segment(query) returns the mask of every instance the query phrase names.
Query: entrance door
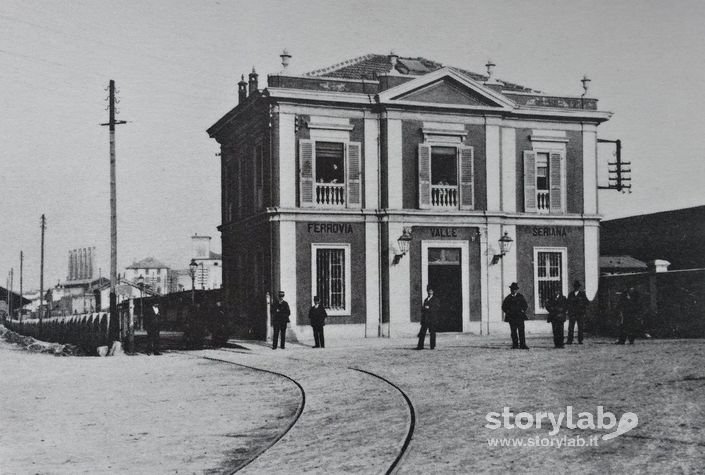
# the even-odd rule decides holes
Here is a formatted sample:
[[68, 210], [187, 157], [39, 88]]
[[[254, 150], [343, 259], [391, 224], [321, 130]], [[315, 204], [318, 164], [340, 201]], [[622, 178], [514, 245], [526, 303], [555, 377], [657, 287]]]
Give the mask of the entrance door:
[[428, 282], [434, 290], [435, 295], [440, 299], [441, 307], [437, 332], [462, 332], [462, 297], [461, 248], [428, 248]]

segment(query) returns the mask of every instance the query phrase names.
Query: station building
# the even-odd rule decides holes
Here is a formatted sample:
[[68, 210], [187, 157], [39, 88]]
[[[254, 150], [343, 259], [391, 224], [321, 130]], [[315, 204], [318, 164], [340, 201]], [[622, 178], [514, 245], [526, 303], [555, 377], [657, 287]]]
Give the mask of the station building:
[[[265, 295], [284, 290], [292, 311], [291, 327], [298, 337], [310, 337], [308, 310], [316, 294], [328, 309], [327, 334], [355, 337], [409, 336], [417, 333], [427, 284], [433, 285], [442, 302], [441, 331], [486, 334], [506, 330], [500, 305], [510, 283], [517, 281], [529, 304], [529, 318], [546, 329], [544, 299], [556, 287], [567, 293], [575, 279], [583, 281], [590, 299], [596, 294], [599, 275], [599, 225], [596, 172], [597, 127], [612, 114], [598, 110], [596, 98], [551, 95], [493, 78], [491, 63], [485, 76], [425, 59], [371, 54], [304, 74], [293, 74], [288, 67], [290, 55], [282, 53], [282, 72], [268, 76], [266, 87], [260, 90], [255, 70], [239, 82], [239, 103], [207, 131], [221, 146], [223, 283], [225, 303], [235, 320], [255, 336], [264, 337], [267, 323]], [[512, 246], [502, 253], [502, 239]]]

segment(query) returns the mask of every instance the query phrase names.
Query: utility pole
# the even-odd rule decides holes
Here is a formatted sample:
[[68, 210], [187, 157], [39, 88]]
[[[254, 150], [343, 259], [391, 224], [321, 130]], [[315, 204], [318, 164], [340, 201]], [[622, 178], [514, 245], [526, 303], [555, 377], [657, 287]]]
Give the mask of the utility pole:
[[23, 297], [23, 251], [20, 251], [20, 305], [19, 320], [20, 326], [22, 323], [22, 319]]
[[109, 127], [110, 161], [110, 201], [111, 215], [110, 219], [111, 227], [111, 247], [110, 270], [110, 311], [109, 339], [114, 342], [119, 340], [119, 322], [117, 314], [117, 300], [116, 296], [117, 274], [117, 234], [116, 201], [116, 163], [115, 140], [115, 125], [120, 124], [125, 124], [125, 121], [115, 121], [116, 111], [115, 84], [114, 80], [109, 80], [109, 122], [100, 125]]
[[11, 320], [12, 318], [13, 307], [12, 303], [13, 285], [14, 268], [10, 268], [10, 282], [9, 289], [10, 295], [9, 310], [9, 314]]
[[40, 272], [40, 286], [39, 313], [39, 317], [40, 337], [42, 332], [43, 324], [43, 312], [44, 290], [44, 257], [45, 239], [46, 219], [44, 214], [42, 214], [40, 223], [41, 229], [41, 249]]

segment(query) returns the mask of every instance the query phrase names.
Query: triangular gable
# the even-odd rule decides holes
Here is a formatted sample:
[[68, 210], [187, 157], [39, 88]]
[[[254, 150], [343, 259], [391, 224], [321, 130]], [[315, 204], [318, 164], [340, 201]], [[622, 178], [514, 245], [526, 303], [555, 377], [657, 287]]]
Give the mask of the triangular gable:
[[497, 107], [499, 105], [495, 101], [491, 101], [474, 91], [463, 86], [457, 82], [448, 78], [445, 78], [426, 86], [399, 97], [399, 99], [409, 101], [429, 103], [455, 104], [460, 105]]
[[463, 76], [448, 68], [443, 68], [384, 91], [379, 94], [380, 103], [433, 104], [447, 106], [511, 109], [516, 106], [511, 100], [477, 82]]

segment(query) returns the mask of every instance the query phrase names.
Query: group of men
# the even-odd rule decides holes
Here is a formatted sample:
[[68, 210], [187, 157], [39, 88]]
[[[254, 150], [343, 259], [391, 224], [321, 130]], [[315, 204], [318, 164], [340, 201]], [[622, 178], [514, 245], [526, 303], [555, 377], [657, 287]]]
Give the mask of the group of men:
[[[573, 282], [573, 289], [566, 298], [558, 288], [545, 302], [545, 307], [548, 312], [547, 322], [552, 324], [554, 348], [561, 348], [574, 343], [575, 329], [577, 325], [577, 343], [583, 345], [585, 316], [590, 302], [579, 280]], [[510, 286], [510, 294], [505, 297], [502, 304], [505, 320], [510, 326], [512, 349], [530, 349], [526, 344], [524, 322], [528, 319], [527, 315], [528, 303], [519, 290], [519, 283], [513, 282]], [[436, 296], [432, 285], [427, 285], [427, 296], [422, 303], [421, 314], [421, 323], [416, 350], [424, 349], [426, 332], [430, 334], [430, 349], [436, 349], [436, 333], [441, 307], [440, 299]], [[619, 344], [624, 344], [628, 339], [631, 345], [636, 337], [640, 308], [639, 298], [634, 288], [629, 288], [622, 296], [619, 307], [621, 322]], [[277, 300], [272, 304], [271, 313], [273, 332], [273, 349], [277, 349], [277, 343], [284, 350], [286, 329], [289, 322], [290, 310], [288, 303], [284, 300], [285, 292], [280, 290]], [[313, 331], [315, 344], [314, 348], [325, 348], [323, 329], [327, 315], [324, 307], [316, 295], [313, 305], [309, 311], [309, 318]], [[567, 318], [569, 322], [567, 339], [564, 343], [564, 325]]]
[[[285, 349], [286, 332], [287, 326], [290, 321], [290, 309], [288, 304], [284, 299], [285, 295], [285, 291], [279, 291], [278, 298], [271, 306], [271, 319], [273, 330], [273, 342], [272, 349], [276, 351], [278, 343], [281, 349]], [[325, 320], [327, 317], [327, 313], [318, 296], [314, 296], [314, 304], [309, 311], [309, 319], [313, 332], [315, 344], [313, 348], [325, 348], [324, 331]]]

